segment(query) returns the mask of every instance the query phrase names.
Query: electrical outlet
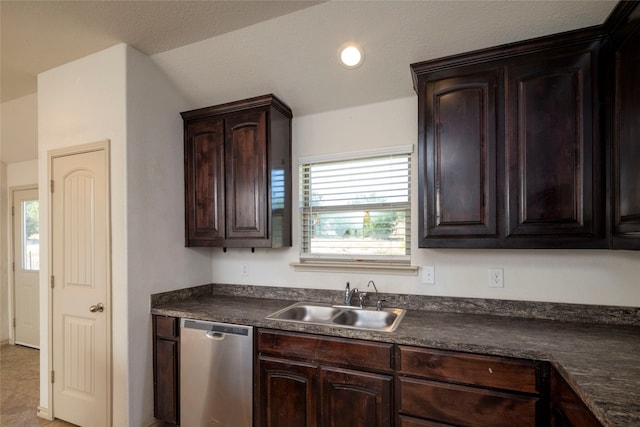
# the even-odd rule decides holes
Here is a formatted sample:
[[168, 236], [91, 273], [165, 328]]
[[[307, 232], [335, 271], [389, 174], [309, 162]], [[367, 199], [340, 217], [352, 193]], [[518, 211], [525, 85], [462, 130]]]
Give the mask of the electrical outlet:
[[504, 288], [504, 272], [503, 268], [489, 268], [489, 287], [498, 288]]
[[242, 264], [241, 276], [246, 277], [249, 275], [249, 269], [247, 264]]
[[433, 266], [423, 266], [422, 269], [422, 282], [425, 284], [435, 284], [435, 267]]

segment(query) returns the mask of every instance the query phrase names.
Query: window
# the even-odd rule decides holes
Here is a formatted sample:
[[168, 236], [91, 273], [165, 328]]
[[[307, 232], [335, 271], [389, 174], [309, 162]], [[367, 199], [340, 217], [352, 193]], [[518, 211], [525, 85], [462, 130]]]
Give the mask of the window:
[[39, 270], [39, 200], [29, 200], [22, 202], [21, 210], [22, 214], [21, 222], [22, 228], [21, 232], [22, 240], [22, 266], [23, 270], [31, 271], [35, 271]]
[[412, 146], [370, 152], [355, 156], [314, 158], [300, 159], [301, 240], [301, 260], [334, 260], [381, 261], [409, 263], [411, 227], [410, 172]]

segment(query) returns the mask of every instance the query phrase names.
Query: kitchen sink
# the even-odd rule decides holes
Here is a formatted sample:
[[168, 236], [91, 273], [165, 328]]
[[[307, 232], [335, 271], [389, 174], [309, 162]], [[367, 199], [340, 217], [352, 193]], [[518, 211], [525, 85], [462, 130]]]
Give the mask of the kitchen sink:
[[325, 306], [306, 304], [301, 304], [288, 307], [283, 311], [279, 312], [278, 319], [281, 320], [287, 320], [309, 322], [321, 322], [330, 320], [342, 310], [331, 306]]
[[343, 311], [333, 319], [333, 323], [340, 325], [365, 328], [378, 329], [384, 329], [390, 327], [398, 317], [398, 314], [392, 311], [383, 310], [379, 311], [373, 310], [362, 309], [360, 310], [345, 310]]
[[405, 313], [405, 309], [393, 308], [383, 308], [379, 310], [372, 308], [363, 308], [347, 306], [338, 306], [320, 303], [299, 302], [269, 315], [267, 319], [292, 322], [367, 330], [391, 332], [397, 328]]

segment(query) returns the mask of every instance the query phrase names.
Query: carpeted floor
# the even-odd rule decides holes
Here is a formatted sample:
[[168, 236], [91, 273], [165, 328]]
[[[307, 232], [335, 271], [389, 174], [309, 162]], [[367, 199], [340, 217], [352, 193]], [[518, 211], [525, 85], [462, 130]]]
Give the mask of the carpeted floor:
[[37, 417], [36, 412], [39, 402], [39, 350], [17, 345], [1, 344], [0, 349], [0, 427], [38, 427], [42, 426], [53, 427], [73, 427], [73, 425], [60, 420], [50, 421]]

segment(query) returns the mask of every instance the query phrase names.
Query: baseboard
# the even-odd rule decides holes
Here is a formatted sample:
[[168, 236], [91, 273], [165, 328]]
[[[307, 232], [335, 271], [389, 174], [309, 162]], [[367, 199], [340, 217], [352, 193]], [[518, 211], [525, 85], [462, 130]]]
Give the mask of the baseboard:
[[48, 420], [53, 420], [53, 418], [49, 412], [49, 409], [44, 407], [38, 406], [36, 415], [40, 418], [42, 418]]

